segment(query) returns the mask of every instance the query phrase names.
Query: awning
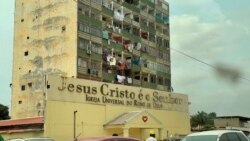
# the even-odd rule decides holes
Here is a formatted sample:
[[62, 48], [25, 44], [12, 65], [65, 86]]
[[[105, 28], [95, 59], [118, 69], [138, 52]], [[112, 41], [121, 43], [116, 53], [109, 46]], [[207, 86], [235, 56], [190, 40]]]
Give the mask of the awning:
[[132, 111], [124, 113], [110, 121], [104, 124], [104, 127], [107, 128], [159, 128], [157, 129], [163, 128], [163, 124], [157, 118], [147, 111], [145, 110], [141, 111]]

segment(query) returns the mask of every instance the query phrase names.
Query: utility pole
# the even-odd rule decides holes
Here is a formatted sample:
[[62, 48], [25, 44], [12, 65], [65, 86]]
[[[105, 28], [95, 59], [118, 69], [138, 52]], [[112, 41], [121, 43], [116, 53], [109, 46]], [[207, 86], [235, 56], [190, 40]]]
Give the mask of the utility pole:
[[74, 141], [76, 140], [76, 115], [77, 111], [76, 109], [73, 113], [73, 123], [74, 121], [73, 126], [73, 135]]

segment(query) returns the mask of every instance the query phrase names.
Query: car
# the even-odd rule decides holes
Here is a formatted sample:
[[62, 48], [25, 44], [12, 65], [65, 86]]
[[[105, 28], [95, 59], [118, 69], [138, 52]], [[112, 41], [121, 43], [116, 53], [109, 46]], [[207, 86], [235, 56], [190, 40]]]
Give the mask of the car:
[[245, 134], [241, 131], [229, 130], [215, 130], [211, 131], [206, 131], [195, 133], [193, 133], [188, 135], [180, 141], [249, 141], [249, 140]]
[[16, 138], [14, 139], [10, 139], [6, 141], [55, 141], [53, 139], [49, 138]]
[[140, 141], [138, 139], [127, 137], [113, 136], [109, 136], [105, 137], [89, 137], [73, 140], [76, 141]]

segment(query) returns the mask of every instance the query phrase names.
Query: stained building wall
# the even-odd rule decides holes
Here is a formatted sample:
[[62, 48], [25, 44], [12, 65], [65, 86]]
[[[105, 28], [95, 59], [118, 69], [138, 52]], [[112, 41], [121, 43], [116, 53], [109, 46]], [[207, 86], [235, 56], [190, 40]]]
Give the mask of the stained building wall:
[[45, 74], [57, 74], [70, 77], [76, 76], [77, 32], [77, 3], [72, 0], [16, 0], [15, 4], [14, 45], [13, 59], [12, 102], [12, 110], [11, 115], [13, 119], [18, 118], [38, 116], [43, 116], [44, 112], [44, 103], [45, 97], [44, 92], [45, 78]]

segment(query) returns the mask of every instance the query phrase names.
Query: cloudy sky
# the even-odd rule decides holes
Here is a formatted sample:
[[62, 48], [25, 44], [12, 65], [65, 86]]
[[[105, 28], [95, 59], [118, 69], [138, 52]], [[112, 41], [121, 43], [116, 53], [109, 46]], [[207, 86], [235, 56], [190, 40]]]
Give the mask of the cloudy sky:
[[[172, 82], [174, 91], [180, 93], [189, 94], [190, 108], [190, 113], [192, 114], [202, 110], [206, 112], [216, 112], [218, 116], [231, 115], [250, 116], [249, 106], [250, 100], [250, 69], [250, 6], [250, 0], [241, 0], [237, 1], [233, 0], [168, 0], [170, 7], [171, 46], [172, 64]], [[11, 82], [12, 63], [13, 29], [14, 0], [0, 0], [0, 16], [1, 20], [0, 25], [0, 64], [1, 68], [0, 75], [1, 82], [0, 89], [0, 103], [10, 106], [10, 101], [11, 90], [9, 86]], [[177, 50], [190, 56], [209, 64], [207, 65], [184, 55], [174, 50]], [[219, 73], [218, 69], [223, 71], [223, 73]]]

